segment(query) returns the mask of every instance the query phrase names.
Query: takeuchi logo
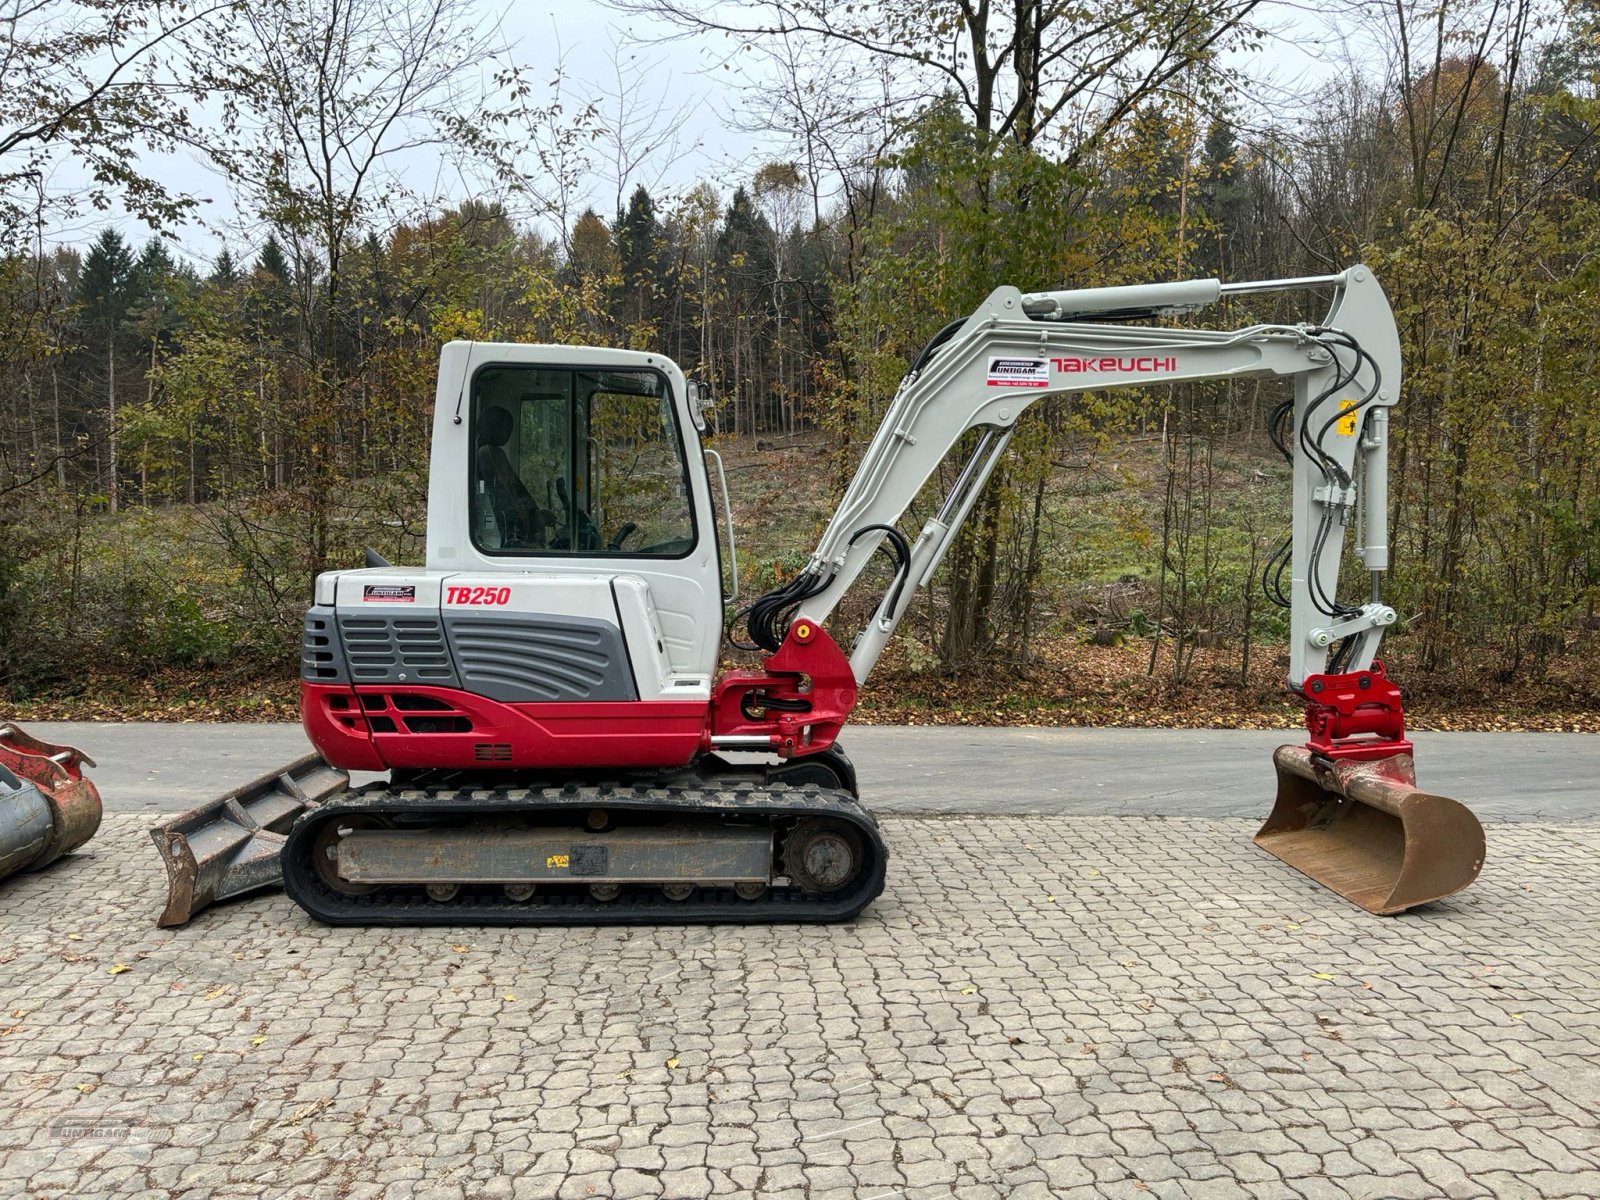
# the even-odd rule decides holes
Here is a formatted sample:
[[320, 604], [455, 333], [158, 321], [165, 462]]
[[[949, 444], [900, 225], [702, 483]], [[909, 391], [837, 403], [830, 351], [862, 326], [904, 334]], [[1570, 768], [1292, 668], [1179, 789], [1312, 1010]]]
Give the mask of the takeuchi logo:
[[1159, 373], [1177, 371], [1177, 361], [1176, 357], [1143, 357], [1103, 357], [1095, 358], [1055, 357], [1050, 360], [1054, 369], [1064, 373], [1093, 372]]

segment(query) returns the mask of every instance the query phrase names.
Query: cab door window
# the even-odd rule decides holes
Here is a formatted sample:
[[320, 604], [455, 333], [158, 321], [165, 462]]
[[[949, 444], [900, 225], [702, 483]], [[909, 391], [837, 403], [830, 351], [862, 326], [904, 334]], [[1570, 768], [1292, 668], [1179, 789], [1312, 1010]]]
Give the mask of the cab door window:
[[470, 497], [473, 537], [480, 550], [496, 554], [552, 554], [670, 558], [684, 556], [694, 547], [695, 532], [682, 439], [665, 378], [652, 370], [593, 371], [498, 365], [480, 371], [473, 384], [472, 415], [473, 468]]

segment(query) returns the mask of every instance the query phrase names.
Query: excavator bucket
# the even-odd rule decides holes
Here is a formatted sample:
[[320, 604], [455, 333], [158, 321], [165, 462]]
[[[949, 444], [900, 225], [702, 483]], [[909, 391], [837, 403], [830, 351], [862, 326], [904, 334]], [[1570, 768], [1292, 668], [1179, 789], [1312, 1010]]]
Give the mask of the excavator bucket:
[[1256, 844], [1345, 898], [1375, 914], [1392, 915], [1457, 892], [1475, 881], [1485, 858], [1485, 834], [1474, 813], [1455, 800], [1418, 789], [1412, 756], [1407, 752], [1369, 761], [1321, 759], [1302, 746], [1284, 745], [1273, 753], [1278, 785], [1275, 807], [1255, 837]]
[[83, 774], [83, 765], [94, 766], [93, 760], [75, 748], [39, 741], [13, 724], [0, 721], [0, 879], [17, 871], [41, 869], [90, 840], [101, 825], [102, 803], [94, 784]]
[[219, 900], [283, 884], [279, 857], [288, 829], [304, 811], [345, 790], [349, 775], [328, 765], [318, 754], [310, 754], [151, 829], [151, 835], [167, 870], [169, 889], [166, 907], [156, 923], [164, 927], [185, 925], [197, 912]]

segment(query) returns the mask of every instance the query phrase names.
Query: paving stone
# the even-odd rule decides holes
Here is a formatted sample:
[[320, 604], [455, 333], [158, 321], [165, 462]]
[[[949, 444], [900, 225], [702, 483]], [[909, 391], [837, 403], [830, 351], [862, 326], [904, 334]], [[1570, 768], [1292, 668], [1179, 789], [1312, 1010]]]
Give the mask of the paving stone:
[[1519, 864], [1418, 916], [1376, 921], [1249, 846], [1250, 822], [1083, 817], [889, 819], [889, 891], [853, 924], [826, 927], [364, 930], [317, 927], [278, 894], [216, 908], [179, 932], [152, 926], [163, 879], [141, 817], [111, 815], [88, 850], [0, 890], [0, 1195], [343, 1196], [356, 1200], [746, 1196], [777, 1200], [1103, 1196], [1314, 1200], [1600, 1196], [1600, 1086], [1600, 824], [1491, 824], [1489, 859]]

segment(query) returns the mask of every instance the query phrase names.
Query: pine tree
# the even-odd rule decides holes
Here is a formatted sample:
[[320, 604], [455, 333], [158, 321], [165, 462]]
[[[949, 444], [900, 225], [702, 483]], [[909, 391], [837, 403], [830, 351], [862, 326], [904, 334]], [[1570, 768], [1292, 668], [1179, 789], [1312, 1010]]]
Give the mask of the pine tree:
[[79, 299], [88, 327], [104, 350], [105, 376], [107, 461], [106, 477], [108, 508], [115, 514], [120, 504], [118, 468], [117, 356], [119, 339], [127, 313], [130, 299], [134, 262], [122, 237], [116, 230], [108, 228], [102, 232], [85, 258], [79, 286]]

